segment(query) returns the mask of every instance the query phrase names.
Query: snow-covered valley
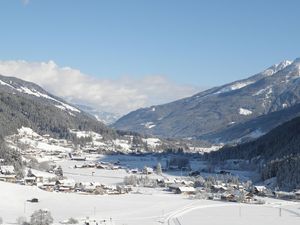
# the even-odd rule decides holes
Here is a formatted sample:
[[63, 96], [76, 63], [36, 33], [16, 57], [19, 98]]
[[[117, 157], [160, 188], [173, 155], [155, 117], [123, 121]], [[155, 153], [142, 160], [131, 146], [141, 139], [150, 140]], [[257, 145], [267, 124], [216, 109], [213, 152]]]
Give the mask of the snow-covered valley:
[[[127, 224], [128, 225], [178, 224], [177, 220], [184, 225], [196, 225], [203, 223], [210, 225], [219, 224], [241, 224], [250, 225], [255, 224], [259, 225], [272, 224], [276, 225], [287, 224], [287, 225], [298, 224], [300, 220], [300, 203], [282, 201], [267, 199], [267, 204], [261, 206], [232, 203], [225, 203], [207, 200], [191, 200], [186, 196], [170, 194], [158, 191], [154, 191], [143, 194], [131, 194], [119, 196], [110, 196], [80, 195], [72, 193], [58, 193], [46, 192], [34, 187], [0, 182], [0, 213], [4, 220], [5, 224], [15, 224], [17, 216], [25, 216], [29, 217], [33, 211], [40, 209], [48, 209], [52, 213], [56, 225], [71, 217], [77, 218], [82, 225], [86, 220], [94, 224], [93, 221], [96, 220], [98, 224], [117, 225]], [[26, 201], [34, 196], [41, 201], [38, 203], [30, 203]], [[282, 211], [280, 216], [280, 207]]]
[[[116, 140], [110, 143], [102, 141], [102, 135], [89, 131], [70, 131], [79, 138], [87, 138], [91, 141], [76, 147], [72, 142], [61, 139], [55, 139], [47, 135], [40, 135], [29, 128], [24, 127], [18, 130], [18, 134], [7, 137], [6, 142], [9, 147], [20, 152], [26, 165], [23, 180], [14, 175], [14, 169], [8, 166], [1, 166], [2, 172], [0, 186], [0, 216], [6, 224], [14, 224], [20, 216], [29, 220], [32, 213], [40, 209], [51, 212], [55, 224], [65, 224], [70, 218], [74, 218], [80, 224], [91, 224], [138, 225], [143, 224], [198, 225], [200, 220], [208, 224], [263, 224], [268, 223], [281, 224], [284, 219], [286, 224], [295, 224], [300, 218], [300, 202], [279, 200], [268, 194], [269, 197], [260, 197], [259, 193], [253, 194], [248, 182], [256, 177], [255, 172], [238, 170], [225, 170], [211, 169], [209, 164], [199, 158], [190, 158], [186, 167], [179, 168], [177, 163], [187, 162], [184, 156], [155, 153], [156, 154], [121, 154], [117, 152], [113, 154], [103, 154], [94, 150], [98, 148], [119, 146], [126, 152], [130, 153], [130, 144], [124, 140]], [[151, 147], [159, 146], [161, 140], [154, 138], [142, 139]], [[204, 148], [192, 150], [199, 152], [206, 152]], [[37, 198], [37, 203], [31, 200]], [[218, 149], [211, 148], [210, 152]], [[233, 178], [238, 180], [229, 181]]]

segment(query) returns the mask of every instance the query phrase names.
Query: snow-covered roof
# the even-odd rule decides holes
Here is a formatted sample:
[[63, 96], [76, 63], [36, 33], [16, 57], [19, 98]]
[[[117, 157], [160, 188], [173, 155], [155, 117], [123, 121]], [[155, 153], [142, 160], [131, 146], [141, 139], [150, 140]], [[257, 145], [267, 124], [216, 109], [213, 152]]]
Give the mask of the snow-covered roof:
[[182, 192], [195, 192], [195, 188], [194, 187], [190, 187], [182, 186], [177, 188]]
[[66, 179], [62, 180], [59, 180], [59, 182], [63, 185], [61, 186], [68, 187], [74, 187], [76, 183], [75, 180], [71, 179]]
[[262, 192], [266, 190], [267, 188], [264, 186], [255, 186], [255, 188], [257, 191]]
[[6, 174], [14, 174], [15, 173], [14, 166], [8, 165], [6, 166], [0, 166], [0, 169], [1, 173]]
[[[37, 170], [33, 169], [31, 169], [31, 173], [36, 177], [50, 178], [54, 178], [57, 176], [54, 174], [50, 173]], [[29, 169], [24, 170], [26, 171], [27, 174]]]

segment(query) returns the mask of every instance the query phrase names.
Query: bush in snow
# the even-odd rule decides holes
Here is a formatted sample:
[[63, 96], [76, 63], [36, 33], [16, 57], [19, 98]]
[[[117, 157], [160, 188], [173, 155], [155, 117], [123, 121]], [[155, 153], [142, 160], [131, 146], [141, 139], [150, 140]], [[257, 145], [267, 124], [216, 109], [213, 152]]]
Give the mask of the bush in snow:
[[3, 220], [1, 216], [0, 218], [0, 224], [4, 223], [3, 222]]
[[124, 184], [127, 185], [137, 186], [148, 187], [157, 187], [157, 181], [153, 179], [151, 179], [147, 176], [142, 176], [138, 177], [134, 175], [130, 175], [132, 176], [126, 176], [124, 179]]
[[17, 222], [18, 225], [31, 225], [27, 222], [26, 217], [20, 216], [22, 217], [18, 217], [16, 222]]
[[40, 210], [35, 211], [31, 216], [30, 224], [33, 225], [49, 225], [53, 223], [53, 219], [50, 212], [49, 211], [40, 209]]
[[181, 156], [177, 156], [175, 157], [171, 157], [171, 158], [168, 162], [168, 164], [169, 168], [173, 168], [184, 169], [189, 170], [190, 168], [190, 162], [188, 157]]
[[194, 183], [194, 187], [204, 187], [205, 186], [205, 182], [206, 182], [204, 178], [201, 176], [199, 176], [195, 178]]
[[124, 184], [127, 185], [137, 186], [138, 182], [138, 180], [137, 176], [131, 175], [132, 176], [128, 176], [124, 177]]
[[57, 175], [59, 177], [63, 177], [63, 171], [61, 166], [58, 166], [55, 171], [55, 175]]
[[68, 219], [67, 224], [78, 224], [78, 220], [71, 217], [71, 218]]

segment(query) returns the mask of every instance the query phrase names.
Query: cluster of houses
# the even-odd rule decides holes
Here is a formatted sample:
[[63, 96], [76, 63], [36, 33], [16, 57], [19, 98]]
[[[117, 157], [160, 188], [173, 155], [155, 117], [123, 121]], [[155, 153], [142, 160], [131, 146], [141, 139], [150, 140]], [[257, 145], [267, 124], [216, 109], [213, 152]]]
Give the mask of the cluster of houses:
[[202, 183], [202, 185], [196, 184], [193, 180], [174, 179], [158, 179], [157, 182], [159, 186], [164, 187], [169, 191], [176, 194], [183, 194], [192, 196], [196, 198], [234, 202], [240, 202], [252, 204], [262, 204], [263, 202], [260, 197], [268, 197], [281, 199], [288, 200], [300, 200], [300, 190], [295, 191], [293, 192], [273, 191], [264, 186], [249, 186], [242, 183], [226, 183], [217, 180], [215, 184], [208, 184]]
[[56, 173], [49, 173], [31, 169], [29, 169], [26, 176], [19, 182], [24, 185], [34, 185], [38, 187], [43, 190], [51, 192], [61, 192], [68, 193], [72, 192], [82, 194], [124, 194], [129, 192], [131, 190], [127, 187], [123, 186], [109, 186], [102, 184], [98, 182], [76, 182], [75, 180], [71, 179], [61, 176]]
[[58, 180], [50, 182], [45, 182], [38, 185], [39, 188], [47, 191], [54, 192], [52, 191], [70, 193], [72, 192], [80, 194], [86, 194], [101, 195], [105, 194], [112, 195], [124, 194], [129, 192], [132, 190], [128, 187], [124, 186], [110, 186], [102, 184], [98, 182], [76, 182], [72, 179], [61, 179], [63, 180]]
[[99, 169], [112, 170], [116, 170], [124, 168], [122, 167], [121, 167], [119, 162], [112, 163], [108, 162], [104, 162], [100, 161], [102, 162], [92, 162], [81, 164], [77, 164], [73, 167], [76, 168], [94, 168]]

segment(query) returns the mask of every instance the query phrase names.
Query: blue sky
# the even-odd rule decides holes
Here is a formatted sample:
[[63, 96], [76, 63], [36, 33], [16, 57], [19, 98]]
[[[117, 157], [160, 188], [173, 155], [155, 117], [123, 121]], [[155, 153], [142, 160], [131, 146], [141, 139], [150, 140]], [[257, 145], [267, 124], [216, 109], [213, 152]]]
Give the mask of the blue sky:
[[105, 0], [0, 0], [0, 60], [25, 60], [29, 62], [45, 62], [52, 60], [60, 66], [66, 66], [77, 69], [86, 74], [103, 79], [119, 79], [125, 75], [137, 79], [141, 79], [146, 76], [161, 75], [179, 84], [209, 87], [244, 78], [285, 59], [293, 59], [300, 56], [300, 15], [299, 11], [300, 1], [294, 0], [205, 0]]

